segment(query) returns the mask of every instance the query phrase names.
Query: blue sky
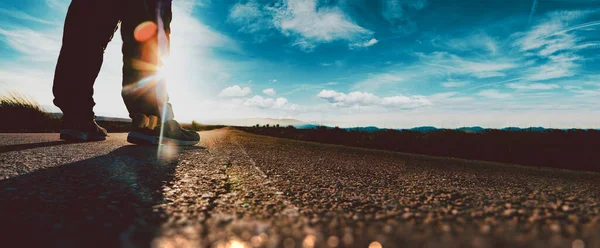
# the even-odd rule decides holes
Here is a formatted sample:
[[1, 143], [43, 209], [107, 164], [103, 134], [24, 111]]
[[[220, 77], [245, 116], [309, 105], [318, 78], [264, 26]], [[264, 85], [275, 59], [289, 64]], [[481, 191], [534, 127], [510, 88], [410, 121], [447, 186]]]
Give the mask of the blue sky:
[[[169, 90], [177, 119], [207, 121], [256, 117], [291, 118], [341, 126], [374, 125], [384, 127], [408, 127], [430, 125], [441, 127], [480, 126], [491, 127], [522, 126], [600, 128], [600, 0], [516, 0], [504, 1], [461, 0], [284, 0], [258, 1], [174, 0], [172, 53], [164, 70], [169, 76]], [[53, 71], [60, 46], [62, 26], [69, 0], [3, 0], [0, 5], [0, 91], [14, 90], [28, 94], [53, 112], [51, 89]], [[96, 115], [128, 116], [120, 98], [121, 37], [117, 32], [105, 54], [105, 63], [95, 86]]]

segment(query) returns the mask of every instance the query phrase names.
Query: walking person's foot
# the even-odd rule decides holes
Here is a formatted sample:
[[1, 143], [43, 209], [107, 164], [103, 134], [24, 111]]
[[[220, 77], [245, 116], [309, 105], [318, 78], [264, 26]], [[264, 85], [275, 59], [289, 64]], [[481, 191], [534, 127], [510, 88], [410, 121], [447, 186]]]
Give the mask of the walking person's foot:
[[95, 120], [82, 120], [63, 118], [62, 126], [60, 132], [60, 139], [70, 141], [84, 142], [87, 141], [101, 141], [106, 139], [107, 135], [107, 130], [97, 124]]
[[162, 129], [162, 141], [161, 138], [161, 126], [159, 117], [155, 116], [147, 116], [142, 114], [138, 114], [133, 117], [131, 130], [128, 135], [127, 141], [131, 143], [144, 145], [157, 145], [161, 143], [164, 144], [168, 144], [184, 146], [191, 146], [197, 144], [200, 140], [200, 136], [197, 132], [181, 128], [178, 122], [174, 120], [170, 120], [164, 123]]

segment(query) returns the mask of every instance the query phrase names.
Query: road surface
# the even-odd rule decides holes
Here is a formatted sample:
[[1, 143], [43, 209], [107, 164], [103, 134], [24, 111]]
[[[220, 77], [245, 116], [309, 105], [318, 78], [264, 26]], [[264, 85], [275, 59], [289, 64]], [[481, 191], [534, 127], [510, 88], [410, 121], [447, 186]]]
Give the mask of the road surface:
[[80, 247], [317, 247], [600, 247], [600, 173], [567, 171], [415, 155], [304, 142], [254, 135], [227, 128], [200, 133], [203, 139], [199, 146], [189, 148], [137, 146], [126, 144], [126, 134], [111, 134], [107, 141], [88, 143], [70, 143], [57, 140], [57, 134], [0, 134], [0, 242], [13, 246]]

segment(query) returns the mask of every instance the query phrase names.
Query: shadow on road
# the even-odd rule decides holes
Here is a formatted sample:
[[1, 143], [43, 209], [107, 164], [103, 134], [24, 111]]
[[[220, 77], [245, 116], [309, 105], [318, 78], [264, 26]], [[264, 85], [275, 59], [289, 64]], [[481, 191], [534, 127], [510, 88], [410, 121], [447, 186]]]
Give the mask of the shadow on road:
[[[138, 246], [148, 246], [164, 217], [163, 213], [152, 208], [156, 205], [163, 204], [162, 186], [172, 181], [179, 153], [184, 149], [203, 149], [199, 147], [185, 148], [177, 148], [172, 159], [165, 159], [158, 156], [156, 147], [131, 145], [119, 148], [106, 155], [38, 171], [24, 175], [0, 181], [0, 236], [7, 236], [0, 239], [5, 244], [14, 244], [20, 247], [87, 247], [92, 246], [109, 247], [133, 245]], [[39, 146], [61, 144], [61, 142], [46, 142], [23, 147]]]
[[0, 146], [0, 154], [15, 151], [20, 151], [29, 149], [46, 147], [63, 145], [68, 144], [74, 143], [75, 142], [66, 141], [63, 140], [59, 141], [53, 141], [36, 143], [24, 144], [12, 145]]

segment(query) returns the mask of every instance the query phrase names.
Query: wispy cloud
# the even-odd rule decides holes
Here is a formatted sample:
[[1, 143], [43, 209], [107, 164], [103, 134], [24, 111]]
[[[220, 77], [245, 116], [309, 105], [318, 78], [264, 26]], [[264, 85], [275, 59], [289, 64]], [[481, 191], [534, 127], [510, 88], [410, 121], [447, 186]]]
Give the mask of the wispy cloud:
[[16, 27], [13, 29], [4, 29], [0, 28], [0, 35], [4, 36], [5, 40], [9, 47], [19, 52], [21, 57], [24, 59], [32, 61], [50, 61], [56, 59], [61, 45], [60, 33], [56, 33], [55, 29], [39, 31], [21, 27]]
[[581, 66], [578, 62], [583, 58], [572, 53], [563, 53], [558, 55], [549, 56], [546, 63], [539, 66], [530, 68], [527, 70], [527, 74], [526, 78], [533, 81], [537, 81], [570, 77], [576, 75], [578, 71]]
[[378, 43], [379, 42], [377, 39], [373, 38], [372, 39], [364, 42], [360, 42], [351, 44], [349, 46], [350, 49], [363, 48], [369, 47], [374, 45]]
[[53, 25], [57, 25], [58, 23], [42, 19], [21, 11], [8, 9], [4, 9], [0, 8], [0, 14], [4, 15], [5, 16], [15, 18], [20, 20], [31, 21], [38, 23], [45, 24]]
[[513, 89], [522, 90], [549, 90], [556, 89], [560, 88], [560, 86], [556, 84], [552, 84], [534, 83], [530, 84], [514, 83], [508, 83], [510, 84], [506, 84], [506, 87]]
[[67, 9], [69, 5], [70, 1], [68, 0], [44, 0], [46, 4], [49, 8], [53, 9], [56, 11], [65, 12]]
[[320, 63], [320, 65], [326, 67], [330, 66], [334, 66], [339, 68], [344, 67], [345, 64], [344, 61], [339, 60], [335, 60], [335, 61], [328, 63]]
[[235, 23], [241, 26], [239, 32], [254, 33], [267, 29], [274, 28], [271, 17], [270, 13], [262, 8], [264, 7], [254, 1], [250, 1], [246, 3], [238, 3], [234, 5], [231, 9], [228, 17], [228, 21]]
[[576, 75], [581, 71], [581, 65], [585, 59], [579, 55], [580, 50], [584, 49], [598, 47], [594, 42], [586, 41], [584, 37], [576, 31], [586, 28], [591, 28], [600, 25], [600, 21], [589, 22], [576, 25], [572, 25], [590, 15], [591, 11], [555, 11], [547, 14], [546, 17], [528, 31], [515, 33], [512, 37], [514, 40], [513, 46], [529, 56], [539, 58], [540, 62], [526, 70], [525, 77], [529, 80], [536, 81], [554, 79], [569, 77]]
[[354, 23], [342, 10], [337, 7], [322, 7], [317, 9], [317, 0], [288, 0], [279, 8], [275, 9], [274, 23], [280, 30], [286, 34], [297, 34], [305, 39], [316, 42], [329, 42], [335, 40], [345, 40], [352, 41], [366, 36], [370, 36], [372, 32]]
[[440, 85], [442, 85], [442, 87], [449, 88], [462, 87], [467, 85], [468, 83], [469, 82], [461, 81], [447, 81], [449, 82], [444, 82]]
[[499, 51], [500, 48], [497, 40], [487, 34], [482, 32], [477, 32], [479, 33], [472, 34], [465, 37], [455, 38], [450, 39], [444, 42], [445, 48], [463, 52], [483, 51], [488, 53], [492, 56], [496, 55]]
[[255, 33], [266, 30], [272, 29], [276, 29], [286, 36], [294, 37], [295, 41], [290, 44], [295, 46], [305, 51], [311, 51], [320, 44], [340, 40], [351, 42], [352, 44], [362, 42], [369, 45], [373, 32], [362, 27], [353, 22], [338, 6], [321, 7], [317, 8], [317, 0], [281, 0], [276, 4], [269, 6], [250, 1], [244, 4], [239, 3], [233, 6], [229, 15], [229, 20], [241, 26], [240, 31], [250, 33]]
[[502, 72], [518, 67], [518, 64], [505, 58], [491, 59], [466, 58], [446, 52], [435, 52], [430, 54], [416, 53], [417, 57], [420, 57], [422, 63], [426, 65], [435, 66], [444, 69], [448, 73], [458, 75], [466, 75], [482, 79], [481, 78], [499, 77], [506, 75]]
[[532, 18], [535, 13], [536, 9], [537, 9], [538, 1], [539, 0], [533, 0], [533, 2], [531, 10], [529, 16], [528, 23], [531, 24]]
[[394, 31], [399, 31], [405, 34], [409, 34], [415, 32], [417, 29], [417, 24], [406, 14], [410, 11], [417, 11], [422, 9], [427, 6], [427, 0], [381, 0], [382, 4], [382, 16], [390, 23], [394, 26]]
[[493, 89], [486, 89], [488, 90], [483, 90], [478, 92], [477, 95], [480, 96], [487, 98], [498, 99], [503, 99], [510, 98], [511, 96], [511, 95], [507, 93], [503, 93], [497, 90]]
[[369, 74], [367, 78], [354, 84], [352, 87], [353, 90], [367, 90], [374, 91], [385, 85], [395, 84], [400, 82], [404, 80], [404, 78], [396, 74], [392, 73], [378, 73], [376, 74]]

